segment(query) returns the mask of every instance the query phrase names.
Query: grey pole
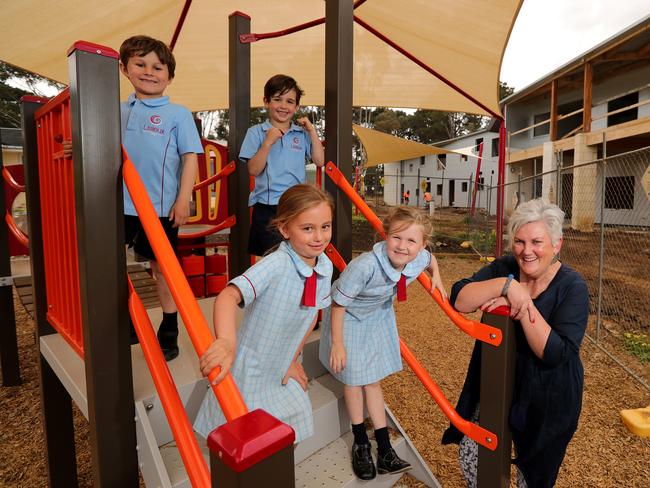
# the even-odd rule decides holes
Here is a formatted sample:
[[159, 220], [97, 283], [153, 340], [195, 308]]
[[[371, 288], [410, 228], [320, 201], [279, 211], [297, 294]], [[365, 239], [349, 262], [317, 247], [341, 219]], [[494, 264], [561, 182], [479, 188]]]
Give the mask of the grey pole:
[[136, 443], [134, 400], [129, 333], [126, 259], [124, 241], [124, 219], [121, 162], [121, 137], [118, 68], [117, 53], [107, 48], [102, 50], [84, 43], [76, 43], [69, 54], [70, 101], [74, 166], [74, 176], [79, 277], [84, 344], [84, 357], [94, 485], [99, 487], [110, 486], [137, 487], [139, 482]]
[[65, 488], [78, 486], [77, 477], [74, 432], [71, 397], [40, 351], [40, 337], [51, 334], [55, 332], [46, 319], [47, 307], [43, 248], [37, 139], [35, 113], [48, 100], [35, 97], [23, 97], [21, 101], [21, 111], [27, 211], [29, 216], [29, 236], [30, 260], [36, 328], [36, 346], [39, 351], [39, 374], [41, 413], [43, 428], [45, 455], [48, 477], [48, 486]]
[[597, 319], [596, 330], [596, 343], [599, 344], [600, 336], [602, 317], [603, 282], [604, 266], [605, 226], [604, 222], [605, 218], [604, 214], [605, 206], [605, 195], [607, 164], [607, 143], [606, 134], [603, 132], [603, 149], [601, 173], [601, 177], [600, 226], [600, 243], [599, 262], [598, 285]]
[[[325, 43], [325, 114], [326, 118], [325, 135], [325, 159], [335, 163], [348, 181], [351, 181], [352, 171], [352, 108], [353, 66], [353, 3], [348, 0], [333, 0], [326, 2]], [[335, 197], [336, 209], [333, 227], [332, 242], [346, 262], [352, 259], [352, 222], [351, 203], [344, 194], [329, 178], [325, 178], [325, 189]]]
[[[0, 224], [0, 310], [3, 314], [0, 318], [0, 364], [2, 371], [2, 386], [16, 386], [21, 384], [17, 341], [15, 315], [13, 300], [13, 285], [10, 256], [8, 229], [4, 221], [4, 212], [2, 212]], [[0, 177], [0, 200], [3, 210], [5, 200], [4, 181]], [[0, 151], [0, 173], [4, 167], [1, 149]], [[0, 148], [2, 143], [0, 134]]]
[[247, 250], [250, 228], [250, 217], [248, 204], [249, 186], [249, 175], [245, 165], [239, 164], [238, 157], [242, 142], [249, 127], [250, 111], [250, 62], [250, 44], [240, 42], [240, 35], [250, 33], [250, 17], [240, 12], [233, 12], [229, 18], [229, 137], [228, 143], [229, 159], [236, 161], [236, 170], [230, 177], [228, 181], [228, 205], [231, 213], [235, 214], [237, 223], [230, 235], [229, 260], [229, 276], [234, 277], [244, 272], [250, 265], [250, 257]]

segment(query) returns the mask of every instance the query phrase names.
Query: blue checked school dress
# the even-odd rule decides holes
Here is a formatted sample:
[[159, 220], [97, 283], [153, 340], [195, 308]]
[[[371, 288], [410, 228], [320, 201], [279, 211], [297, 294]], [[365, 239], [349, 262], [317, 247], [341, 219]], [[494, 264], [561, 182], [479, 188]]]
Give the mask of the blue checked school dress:
[[329, 308], [324, 312], [319, 352], [319, 357], [324, 366], [341, 382], [350, 386], [360, 386], [374, 383], [402, 369], [397, 328], [393, 306], [393, 300], [398, 291], [398, 282], [403, 274], [407, 284], [415, 280], [420, 273], [430, 265], [432, 255], [426, 250], [422, 250], [413, 261], [407, 264], [401, 272], [393, 268], [388, 258], [385, 241], [374, 245], [373, 250], [363, 254], [351, 261], [339, 278], [332, 285], [332, 301], [346, 308], [344, 318], [343, 335], [347, 358], [345, 367], [341, 373], [336, 374], [330, 369], [331, 335], [331, 312]]
[[[286, 240], [273, 252], [230, 282], [238, 288], [243, 296], [244, 316], [238, 332], [236, 357], [231, 372], [249, 410], [260, 408], [293, 427], [297, 443], [313, 434], [313, 421], [310, 401], [307, 394], [296, 380], [290, 378], [286, 385], [282, 385], [282, 381], [303, 339], [316, 316], [318, 309], [327, 307], [331, 304], [330, 293], [333, 264], [324, 254], [320, 255], [314, 268], [309, 267], [292, 248]], [[206, 438], [213, 429], [226, 421], [213, 393], [210, 389], [202, 402], [194, 424], [195, 430]], [[302, 306], [306, 280], [316, 272], [315, 306]]]

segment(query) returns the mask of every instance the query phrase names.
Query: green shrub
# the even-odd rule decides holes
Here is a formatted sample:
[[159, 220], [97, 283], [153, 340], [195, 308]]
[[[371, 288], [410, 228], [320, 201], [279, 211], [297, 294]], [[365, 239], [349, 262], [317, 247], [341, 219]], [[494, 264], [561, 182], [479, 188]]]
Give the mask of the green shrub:
[[650, 361], [650, 340], [646, 334], [638, 333], [640, 334], [625, 332], [623, 338], [623, 344], [626, 350], [639, 359], [644, 364]]

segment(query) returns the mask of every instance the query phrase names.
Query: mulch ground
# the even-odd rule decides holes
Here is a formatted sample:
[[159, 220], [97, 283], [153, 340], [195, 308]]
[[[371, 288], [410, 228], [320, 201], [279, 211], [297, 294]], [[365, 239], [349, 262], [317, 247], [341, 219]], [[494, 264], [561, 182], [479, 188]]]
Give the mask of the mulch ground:
[[[633, 436], [621, 423], [619, 413], [620, 409], [650, 406], [650, 394], [590, 342], [585, 341], [581, 350], [585, 369], [585, 386], [583, 410], [578, 430], [570, 445], [557, 483], [557, 487], [650, 487], [650, 439]], [[46, 476], [40, 415], [40, 402], [36, 355], [34, 345], [34, 324], [16, 297], [15, 301], [23, 386], [0, 388], [0, 487], [38, 487], [46, 485]], [[396, 306], [400, 334], [454, 405], [459, 394], [473, 342], [451, 323], [416, 282], [408, 289], [408, 302]], [[440, 446], [440, 436], [449, 423], [412, 373], [406, 369], [386, 380], [384, 389], [387, 402], [442, 485], [451, 488], [464, 486], [458, 466], [456, 446]], [[80, 487], [92, 487], [92, 480], [87, 421], [75, 410], [75, 426]], [[448, 290], [453, 282], [472, 273], [481, 265], [476, 258], [459, 258], [441, 257], [439, 261], [442, 275]], [[407, 486], [422, 486], [413, 480], [405, 480]]]

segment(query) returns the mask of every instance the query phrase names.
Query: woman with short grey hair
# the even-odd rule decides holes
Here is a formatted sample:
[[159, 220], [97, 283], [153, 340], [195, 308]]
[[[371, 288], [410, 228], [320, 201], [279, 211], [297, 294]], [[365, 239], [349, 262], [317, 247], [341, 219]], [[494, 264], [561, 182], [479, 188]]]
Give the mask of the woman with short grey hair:
[[[451, 303], [461, 312], [472, 312], [478, 309], [487, 312], [504, 305], [510, 307], [510, 315], [516, 322], [516, 343], [517, 349], [513, 400], [509, 415], [509, 422], [516, 451], [519, 487], [545, 488], [554, 486], [567, 446], [577, 427], [582, 403], [583, 371], [579, 350], [586, 328], [589, 314], [589, 295], [587, 285], [579, 274], [559, 261], [558, 254], [562, 245], [562, 225], [565, 213], [557, 206], [543, 199], [537, 199], [521, 204], [509, 218], [508, 232], [511, 254], [497, 259], [473, 275], [454, 284], [450, 298]], [[457, 409], [460, 415], [476, 421], [480, 415], [479, 381], [481, 345], [477, 340]], [[444, 434], [442, 443], [460, 442], [461, 467], [469, 486], [476, 486], [476, 444], [452, 426]]]

